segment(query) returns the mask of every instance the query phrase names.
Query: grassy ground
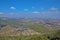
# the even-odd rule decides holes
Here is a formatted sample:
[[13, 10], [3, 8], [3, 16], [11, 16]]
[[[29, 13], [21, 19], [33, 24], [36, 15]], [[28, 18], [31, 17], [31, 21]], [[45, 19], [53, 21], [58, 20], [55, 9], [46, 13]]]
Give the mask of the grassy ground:
[[58, 30], [57, 32], [50, 34], [39, 35], [35, 35], [23, 36], [24, 35], [16, 36], [0, 36], [0, 40], [60, 40], [60, 32]]

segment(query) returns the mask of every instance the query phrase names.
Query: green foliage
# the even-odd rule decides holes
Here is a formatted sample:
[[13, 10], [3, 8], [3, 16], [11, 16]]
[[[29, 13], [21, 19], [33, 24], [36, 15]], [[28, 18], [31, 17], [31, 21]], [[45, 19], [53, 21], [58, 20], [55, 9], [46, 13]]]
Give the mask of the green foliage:
[[41, 33], [50, 32], [48, 28], [47, 28], [42, 25], [30, 25], [30, 27], [29, 28]]
[[42, 37], [40, 36], [34, 35], [32, 36], [26, 36], [20, 37], [22, 36], [15, 36], [17, 37], [13, 36], [6, 36], [0, 37], [0, 40], [49, 40], [43, 36]]
[[0, 40], [60, 40], [60, 32], [58, 30], [57, 32], [49, 34], [40, 35], [36, 35], [24, 36], [23, 35], [19, 36], [0, 36]]

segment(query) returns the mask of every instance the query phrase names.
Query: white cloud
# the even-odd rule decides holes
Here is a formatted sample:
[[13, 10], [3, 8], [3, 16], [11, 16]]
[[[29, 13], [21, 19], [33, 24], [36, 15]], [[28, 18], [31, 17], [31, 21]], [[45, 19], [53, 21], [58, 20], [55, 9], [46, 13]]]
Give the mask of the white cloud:
[[36, 11], [35, 12], [31, 12], [37, 14], [41, 12]]
[[15, 10], [16, 8], [12, 6], [10, 8], [11, 10]]
[[28, 11], [28, 9], [24, 9], [24, 11]]
[[57, 11], [58, 9], [59, 8], [55, 8], [53, 7], [49, 9], [52, 11]]
[[53, 7], [51, 8], [50, 9], [50, 13], [56, 13], [54, 14], [58, 13], [56, 14], [60, 13], [58, 9], [58, 8]]

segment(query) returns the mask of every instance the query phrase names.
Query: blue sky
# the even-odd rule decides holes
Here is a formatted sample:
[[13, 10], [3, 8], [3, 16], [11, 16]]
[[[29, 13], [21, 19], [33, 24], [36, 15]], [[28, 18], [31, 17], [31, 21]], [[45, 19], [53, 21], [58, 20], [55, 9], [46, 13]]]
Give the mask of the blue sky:
[[0, 17], [25, 17], [30, 18], [28, 17], [33, 18], [31, 17], [40, 18], [59, 18], [60, 16], [60, 0], [0, 0]]

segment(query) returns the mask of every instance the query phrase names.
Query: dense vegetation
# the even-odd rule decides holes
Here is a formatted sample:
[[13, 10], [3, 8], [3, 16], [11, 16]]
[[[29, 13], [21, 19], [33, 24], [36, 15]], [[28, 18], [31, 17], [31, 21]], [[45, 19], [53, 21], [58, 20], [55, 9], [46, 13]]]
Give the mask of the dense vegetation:
[[[2, 19], [0, 19], [0, 40], [60, 40], [60, 25], [58, 25], [60, 22], [54, 22], [50, 20], [50, 21], [48, 20], [48, 21], [44, 21], [42, 20], [41, 22], [40, 20], [16, 20], [16, 19], [6, 19], [6, 20], [2, 20]], [[36, 33], [36, 32], [41, 34], [36, 35], [34, 34], [34, 35], [30, 35], [31, 33]], [[28, 33], [29, 35], [24, 35], [22, 33], [26, 33], [27, 34]], [[17, 34], [20, 34], [20, 35], [17, 35]], [[16, 29], [18, 29], [16, 30]], [[51, 21], [51, 22], [50, 21]], [[46, 24], [47, 24], [47, 25]], [[50, 25], [50, 26], [49, 25]], [[3, 33], [3, 34], [2, 33]], [[2, 34], [2, 35], [1, 34]], [[7, 35], [8, 34], [8, 35]]]
[[24, 35], [16, 36], [0, 36], [0, 40], [60, 40], [60, 32], [58, 31], [52, 34], [48, 34], [40, 35], [34, 35], [30, 36], [32, 35], [28, 36], [22, 36]]

